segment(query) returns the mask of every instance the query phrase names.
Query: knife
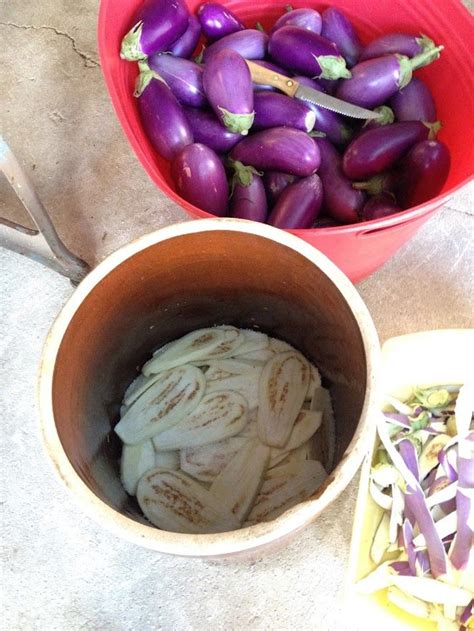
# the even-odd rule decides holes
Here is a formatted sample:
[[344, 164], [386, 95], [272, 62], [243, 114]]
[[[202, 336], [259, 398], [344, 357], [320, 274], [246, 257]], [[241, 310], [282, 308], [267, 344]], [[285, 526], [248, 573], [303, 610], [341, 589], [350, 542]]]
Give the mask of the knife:
[[285, 76], [261, 66], [251, 61], [245, 60], [248, 66], [254, 83], [264, 85], [271, 85], [292, 98], [296, 98], [349, 117], [360, 119], [377, 119], [381, 114], [355, 105], [336, 98], [325, 93], [316, 91], [315, 89], [300, 85], [295, 79]]

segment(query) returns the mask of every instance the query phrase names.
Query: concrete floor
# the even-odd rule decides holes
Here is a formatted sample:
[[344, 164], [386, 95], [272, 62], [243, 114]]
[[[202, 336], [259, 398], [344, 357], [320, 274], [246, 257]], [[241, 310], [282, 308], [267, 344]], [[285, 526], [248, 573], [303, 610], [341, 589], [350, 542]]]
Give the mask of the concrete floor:
[[[342, 584], [348, 551], [357, 480], [331, 508], [283, 551], [253, 563], [231, 565], [173, 558], [145, 551], [114, 538], [84, 516], [55, 477], [39, 445], [35, 387], [40, 352], [49, 326], [72, 290], [68, 280], [16, 254], [0, 250], [1, 285], [0, 378], [3, 431], [1, 435], [2, 581], [3, 628], [10, 630], [179, 630], [216, 631], [222, 629], [343, 631], [358, 628], [342, 607]], [[97, 0], [9, 0], [0, 4], [0, 46], [2, 133], [32, 177], [39, 194], [68, 246], [93, 265], [130, 239], [170, 223], [186, 220], [184, 213], [153, 186], [132, 153], [116, 121], [102, 81], [95, 44]], [[371, 312], [382, 340], [397, 334], [431, 328], [474, 326], [473, 188], [463, 190], [418, 233], [389, 263], [357, 287]], [[25, 222], [21, 208], [4, 182], [0, 182], [0, 216]]]

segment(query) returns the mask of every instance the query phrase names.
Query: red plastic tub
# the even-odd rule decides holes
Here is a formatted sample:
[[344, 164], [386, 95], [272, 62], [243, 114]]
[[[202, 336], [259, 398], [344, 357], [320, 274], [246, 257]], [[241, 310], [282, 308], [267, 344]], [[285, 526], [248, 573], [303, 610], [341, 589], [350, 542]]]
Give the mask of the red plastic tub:
[[[358, 224], [339, 227], [290, 231], [316, 247], [331, 259], [355, 282], [365, 278], [387, 261], [454, 192], [472, 178], [474, 161], [474, 63], [470, 47], [474, 26], [474, 20], [459, 0], [357, 0], [335, 0], [329, 3], [345, 10], [354, 23], [364, 42], [387, 31], [423, 32], [445, 47], [440, 59], [417, 73], [433, 91], [443, 129], [438, 136], [450, 147], [452, 159], [451, 173], [441, 194], [429, 202], [391, 217]], [[122, 127], [135, 152], [148, 174], [158, 187], [179, 204], [193, 217], [206, 217], [210, 215], [184, 200], [175, 192], [170, 175], [169, 163], [154, 151], [143, 132], [138, 115], [135, 99], [132, 95], [138, 65], [120, 60], [119, 51], [122, 37], [130, 27], [135, 12], [143, 0], [101, 0], [98, 29], [98, 40], [102, 69], [111, 98]], [[249, 27], [260, 21], [264, 27], [269, 27], [284, 10], [286, 2], [235, 0], [224, 1]], [[290, 3], [294, 8], [309, 6], [320, 9], [330, 4], [304, 0], [295, 0]], [[201, 2], [197, 0], [188, 0], [188, 8], [193, 12]]]

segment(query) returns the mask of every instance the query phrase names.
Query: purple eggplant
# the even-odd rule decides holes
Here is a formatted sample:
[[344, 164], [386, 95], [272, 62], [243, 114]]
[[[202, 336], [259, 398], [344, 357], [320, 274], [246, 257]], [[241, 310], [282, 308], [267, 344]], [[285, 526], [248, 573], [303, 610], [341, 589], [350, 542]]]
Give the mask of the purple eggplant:
[[320, 34], [322, 25], [321, 16], [316, 10], [308, 8], [293, 9], [288, 4], [286, 13], [281, 16], [275, 23], [270, 32], [272, 34], [277, 30], [285, 26], [292, 26], [301, 28]]
[[265, 129], [273, 127], [284, 126], [291, 127], [308, 132], [312, 131], [316, 118], [316, 114], [302, 101], [294, 99], [282, 94], [262, 91], [254, 93], [254, 106], [255, 112], [254, 129]]
[[400, 212], [402, 209], [397, 204], [394, 196], [388, 193], [382, 193], [369, 199], [365, 204], [362, 210], [362, 218], [367, 221], [382, 218]]
[[408, 85], [393, 96], [390, 100], [390, 105], [398, 121], [410, 121], [417, 120], [427, 122], [433, 122], [437, 120], [435, 103], [430, 90], [420, 79], [414, 77]]
[[138, 98], [138, 108], [143, 127], [150, 142], [160, 155], [169, 160], [173, 158], [180, 150], [193, 142], [193, 135], [188, 121], [180, 104], [164, 80], [150, 70], [143, 61], [140, 65], [141, 72], [138, 77], [134, 95]]
[[313, 228], [324, 228], [335, 227], [340, 225], [340, 223], [335, 220], [331, 217], [323, 215], [321, 215], [316, 218], [316, 220], [313, 225]]
[[230, 49], [223, 49], [215, 54], [205, 65], [203, 75], [203, 84], [205, 93], [214, 111], [223, 125], [231, 132], [246, 135], [253, 124], [254, 116], [254, 101], [253, 86], [249, 68], [245, 61], [240, 54]]
[[328, 139], [318, 138], [314, 140], [320, 150], [321, 160], [321, 164], [318, 173], [322, 181], [324, 192], [324, 207], [328, 215], [337, 221], [343, 223], [354, 223], [359, 221], [362, 209], [366, 200], [366, 194], [362, 191], [356, 190], [352, 187], [351, 183], [342, 172], [341, 156]]
[[190, 15], [184, 0], [145, 0], [134, 17], [133, 26], [122, 40], [120, 56], [130, 61], [142, 60], [155, 53], [166, 51], [176, 40], [182, 36], [188, 27]]
[[336, 80], [342, 77], [348, 78], [352, 75], [346, 67], [346, 62], [333, 43], [313, 32], [301, 28], [290, 26], [284, 26], [273, 33], [270, 38], [268, 46], [269, 54], [276, 63], [295, 72], [313, 77]]
[[344, 13], [340, 10], [334, 7], [328, 7], [322, 14], [322, 24], [321, 35], [336, 44], [339, 51], [346, 60], [348, 67], [354, 66], [357, 62], [360, 56], [362, 50], [362, 46], [357, 34], [352, 24]]
[[222, 125], [213, 112], [190, 107], [183, 108], [191, 128], [195, 142], [204, 144], [212, 149], [217, 153], [228, 153], [242, 138], [241, 134], [231, 132]]
[[335, 94], [340, 83], [344, 79], [338, 80], [320, 79], [316, 81], [319, 84], [320, 88], [324, 90], [327, 94], [334, 95], [336, 95]]
[[287, 186], [279, 197], [268, 219], [269, 224], [282, 229], [303, 229], [312, 227], [321, 209], [323, 198], [323, 188], [321, 180], [317, 174], [313, 174]]
[[218, 216], [223, 216], [227, 213], [228, 191], [228, 185], [224, 167], [218, 155], [211, 149], [200, 143], [195, 143], [187, 146], [176, 155], [171, 166], [171, 173], [178, 193], [186, 200], [201, 209]]
[[263, 175], [263, 180], [268, 199], [272, 205], [275, 203], [282, 192], [288, 185], [296, 181], [296, 175], [273, 171], [268, 171]]
[[266, 220], [268, 208], [264, 185], [260, 174], [252, 167], [246, 166], [237, 161], [231, 161], [231, 165], [234, 170], [234, 174], [232, 180], [232, 191], [230, 203], [230, 216], [237, 218], [263, 222]]
[[437, 131], [437, 126], [423, 123], [418, 121], [395, 123], [369, 130], [359, 136], [350, 143], [343, 156], [343, 170], [345, 175], [352, 180], [364, 179], [380, 173], [390, 168], [409, 151], [413, 145], [424, 140]]
[[264, 59], [266, 55], [268, 42], [268, 35], [256, 29], [247, 29], [230, 34], [215, 42], [204, 50], [203, 57], [204, 63], [208, 63], [215, 54], [223, 49], [231, 49], [238, 53], [245, 59], [253, 60]]
[[398, 91], [410, 83], [414, 70], [433, 61], [439, 57], [440, 47], [416, 56], [411, 59], [403, 55], [393, 54], [375, 58], [360, 62], [351, 69], [352, 77], [340, 83], [336, 93], [337, 98], [371, 109], [384, 103]]
[[230, 157], [241, 162], [246, 165], [250, 165], [262, 170], [279, 171], [303, 177], [311, 175], [318, 169], [320, 162], [319, 150], [313, 139], [304, 132], [295, 129], [283, 127], [277, 127], [259, 132], [244, 139], [232, 149]]
[[227, 8], [220, 4], [211, 2], [202, 4], [199, 8], [197, 13], [203, 33], [208, 40], [213, 41], [217, 40], [225, 36], [245, 29], [245, 27], [236, 15]]
[[201, 26], [196, 16], [192, 15], [189, 18], [188, 27], [181, 37], [178, 38], [169, 48], [166, 52], [168, 52], [177, 57], [188, 58], [191, 56], [195, 49], [199, 40], [201, 33]]
[[[340, 145], [346, 144], [349, 140], [352, 134], [350, 127], [344, 122], [343, 118], [333, 111], [320, 107], [308, 101], [304, 101], [305, 105], [315, 112], [316, 117], [316, 121], [314, 125], [314, 129], [323, 133], [334, 143]], [[302, 76], [298, 76], [294, 79], [301, 84], [321, 92], [324, 92], [319, 83], [307, 77]]]
[[436, 48], [435, 42], [424, 35], [417, 36], [403, 33], [388, 33], [377, 38], [364, 47], [360, 56], [360, 61], [380, 57], [391, 54], [399, 54], [411, 58]]
[[424, 140], [413, 147], [404, 159], [401, 166], [401, 175], [397, 197], [404, 208], [416, 206], [433, 198], [440, 192], [444, 185], [448, 176], [450, 168], [450, 153], [448, 148], [443, 142], [432, 140]]
[[[265, 60], [256, 60], [254, 63], [274, 72], [285, 75], [285, 71], [277, 65]], [[269, 91], [276, 92], [278, 89], [270, 85], [258, 84], [254, 83], [254, 90], [259, 91]]]
[[195, 107], [204, 107], [207, 103], [207, 99], [204, 93], [203, 82], [203, 67], [190, 60], [176, 57], [169, 54], [157, 54], [151, 56], [148, 60], [148, 64], [151, 70], [159, 74], [166, 82], [177, 99], [184, 105]]

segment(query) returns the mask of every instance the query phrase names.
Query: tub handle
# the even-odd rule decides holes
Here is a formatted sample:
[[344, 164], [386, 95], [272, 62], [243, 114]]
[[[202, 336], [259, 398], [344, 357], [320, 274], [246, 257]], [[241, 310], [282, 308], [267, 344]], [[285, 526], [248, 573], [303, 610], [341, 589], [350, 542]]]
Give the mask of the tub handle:
[[0, 135], [0, 169], [20, 200], [33, 221], [37, 229], [32, 229], [0, 217], [0, 246], [29, 257], [69, 278], [73, 284], [77, 284], [86, 276], [90, 269], [89, 265], [69, 251], [61, 240], [47, 212], [37, 194], [30, 179], [18, 162], [14, 154], [4, 139]]
[[[418, 215], [410, 219], [401, 223], [391, 223], [388, 225], [383, 225], [378, 227], [368, 228], [362, 231], [357, 234], [358, 238], [369, 238], [374, 235], [379, 235], [386, 232], [396, 232], [411, 224], [419, 221], [420, 216]], [[440, 206], [437, 206], [431, 210], [429, 214], [433, 214]], [[443, 204], [447, 202], [450, 198], [446, 200], [443, 200]]]

